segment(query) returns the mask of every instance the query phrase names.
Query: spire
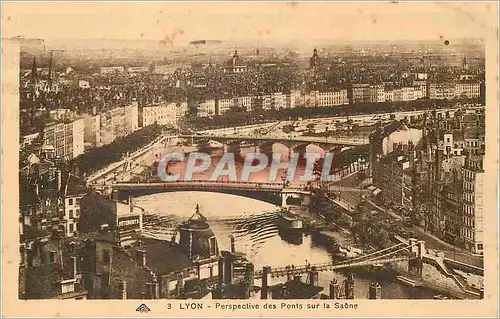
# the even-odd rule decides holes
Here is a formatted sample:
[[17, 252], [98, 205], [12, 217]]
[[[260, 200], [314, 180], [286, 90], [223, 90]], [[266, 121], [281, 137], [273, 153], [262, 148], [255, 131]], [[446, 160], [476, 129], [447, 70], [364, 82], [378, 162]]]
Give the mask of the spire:
[[468, 65], [467, 56], [468, 55], [464, 54], [463, 62], [463, 66], [462, 64], [464, 70], [467, 71], [468, 69]]
[[37, 82], [37, 70], [36, 61], [36, 57], [33, 57], [32, 70], [31, 79], [32, 77], [32, 82], [35, 83]]
[[196, 206], [196, 211], [191, 217], [189, 220], [192, 221], [206, 222], [207, 219], [200, 213], [200, 208], [198, 203]]
[[53, 55], [53, 51], [51, 51], [50, 54], [49, 66], [48, 73], [48, 80], [51, 81], [52, 79], [52, 69]]
[[236, 49], [233, 56], [234, 58], [238, 57], [238, 54]]

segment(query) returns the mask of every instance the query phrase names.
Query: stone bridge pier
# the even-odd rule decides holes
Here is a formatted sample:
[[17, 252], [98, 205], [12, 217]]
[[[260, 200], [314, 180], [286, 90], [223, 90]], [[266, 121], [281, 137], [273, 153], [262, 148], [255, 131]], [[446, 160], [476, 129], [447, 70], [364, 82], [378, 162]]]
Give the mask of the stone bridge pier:
[[310, 205], [311, 203], [311, 194], [305, 191], [301, 191], [286, 189], [287, 188], [283, 189], [281, 193], [282, 201], [281, 205], [283, 208], [287, 208], [291, 206], [299, 206], [306, 207]]
[[408, 272], [413, 275], [422, 277], [423, 265], [423, 257], [426, 251], [425, 246], [425, 241], [418, 241], [414, 238], [409, 238], [410, 252], [410, 257], [408, 267]]
[[223, 142], [223, 149], [224, 153], [232, 153], [236, 156], [234, 157], [241, 155], [241, 148], [240, 141], [230, 141], [226, 142]]

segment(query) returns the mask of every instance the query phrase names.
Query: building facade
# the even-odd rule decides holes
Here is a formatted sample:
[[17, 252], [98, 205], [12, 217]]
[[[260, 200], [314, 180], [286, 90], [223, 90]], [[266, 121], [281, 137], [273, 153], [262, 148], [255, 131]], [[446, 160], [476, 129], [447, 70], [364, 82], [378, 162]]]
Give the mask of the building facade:
[[484, 159], [484, 155], [471, 155], [466, 161], [463, 171], [463, 215], [462, 226], [460, 230], [460, 234], [464, 239], [465, 248], [475, 253], [481, 253], [484, 251], [483, 242], [483, 195], [484, 169], [483, 165]]

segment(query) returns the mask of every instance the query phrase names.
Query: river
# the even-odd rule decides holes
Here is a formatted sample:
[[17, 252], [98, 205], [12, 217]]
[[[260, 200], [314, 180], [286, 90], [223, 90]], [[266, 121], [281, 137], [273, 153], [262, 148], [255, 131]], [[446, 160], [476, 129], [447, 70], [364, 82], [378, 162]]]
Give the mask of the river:
[[[150, 195], [136, 198], [135, 201], [138, 206], [142, 207], [148, 212], [156, 215], [153, 221], [144, 223], [144, 235], [170, 240], [176, 225], [181, 221], [190, 217], [195, 212], [195, 206], [199, 203], [201, 213], [206, 217], [217, 238], [220, 250], [230, 250], [230, 234], [235, 237], [236, 250], [245, 253], [247, 257], [254, 265], [256, 269], [260, 269], [264, 266], [279, 267], [290, 265], [303, 265], [307, 262], [312, 264], [332, 261], [332, 256], [322, 247], [316, 244], [310, 235], [304, 235], [301, 245], [291, 244], [281, 238], [278, 232], [277, 219], [277, 211], [279, 207], [268, 203], [240, 196], [225, 194], [189, 191], [185, 192], [166, 193]], [[436, 293], [427, 289], [409, 287], [400, 283], [392, 276], [377, 276], [382, 288], [382, 299], [419, 299], [432, 298]], [[355, 278], [355, 299], [366, 299], [369, 285], [374, 279], [372, 274], [360, 272], [354, 274]], [[341, 282], [345, 277], [346, 273], [334, 272], [320, 272], [319, 277], [319, 284], [326, 289], [322, 292], [328, 294], [328, 282], [334, 278]], [[282, 283], [284, 279], [271, 278], [270, 284]]]

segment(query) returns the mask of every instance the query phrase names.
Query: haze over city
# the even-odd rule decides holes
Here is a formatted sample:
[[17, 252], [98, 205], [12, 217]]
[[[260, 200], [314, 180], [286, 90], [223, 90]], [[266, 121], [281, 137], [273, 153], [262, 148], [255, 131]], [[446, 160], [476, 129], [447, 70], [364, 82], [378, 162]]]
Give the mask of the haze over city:
[[298, 40], [307, 41], [324, 39], [342, 41], [397, 40], [437, 40], [443, 37], [448, 39], [481, 37], [486, 32], [493, 32], [482, 21], [484, 6], [477, 7], [472, 4], [463, 10], [456, 4], [443, 3], [434, 5], [413, 3], [402, 3], [382, 5], [378, 3], [280, 3], [178, 3], [121, 3], [118, 9], [113, 3], [57, 3], [56, 10], [40, 4], [31, 3], [7, 3], [3, 5], [16, 11], [16, 15], [9, 16], [4, 23], [4, 28], [15, 30], [17, 35], [32, 38], [41, 38], [48, 41], [60, 39], [123, 39], [164, 40], [176, 45], [186, 44], [190, 41], [204, 39], [235, 40], [283, 41]]

